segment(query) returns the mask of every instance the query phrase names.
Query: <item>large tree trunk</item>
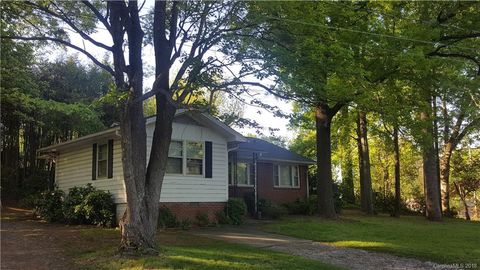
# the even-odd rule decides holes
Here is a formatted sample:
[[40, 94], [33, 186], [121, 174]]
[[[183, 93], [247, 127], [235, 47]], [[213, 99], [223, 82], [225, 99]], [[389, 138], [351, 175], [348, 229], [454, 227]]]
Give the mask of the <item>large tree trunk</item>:
[[[122, 236], [120, 250], [128, 253], [133, 252], [150, 253], [154, 252], [155, 244], [155, 228], [150, 225], [154, 222], [150, 213], [151, 201], [147, 194], [149, 188], [146, 175], [146, 129], [142, 102], [137, 101], [143, 96], [143, 72], [142, 53], [143, 32], [140, 25], [137, 2], [133, 1], [127, 4], [123, 2], [108, 2], [112, 35], [114, 44], [112, 49], [115, 69], [115, 79], [116, 85], [120, 92], [127, 92], [128, 96], [121, 117], [120, 125], [121, 137], [123, 173], [127, 202], [127, 209], [120, 222]], [[125, 66], [123, 51], [123, 29], [126, 29], [128, 40], [128, 50], [129, 66]], [[128, 77], [128, 84], [125, 83], [125, 72]], [[158, 199], [154, 202], [158, 205]]]
[[400, 175], [400, 152], [399, 145], [398, 126], [395, 125], [393, 131], [394, 156], [394, 160], [395, 166], [394, 165], [395, 183], [395, 199], [394, 216], [399, 218], [400, 214], [401, 202], [401, 196]]
[[369, 150], [367, 132], [367, 125], [366, 112], [358, 111], [357, 123], [358, 147], [359, 159], [359, 163], [360, 187], [361, 207], [362, 211], [368, 214], [374, 214], [373, 202], [372, 185], [370, 167]]
[[128, 7], [132, 23], [126, 27], [129, 39], [129, 79], [130, 85], [134, 90], [122, 122], [123, 161], [127, 198], [127, 210], [122, 222], [122, 249], [153, 253], [156, 246], [155, 239], [159, 209], [160, 196], [168, 157], [168, 153], [172, 132], [172, 125], [176, 110], [175, 104], [168, 99], [170, 92], [169, 84], [170, 58], [173, 43], [167, 42], [165, 38], [166, 2], [158, 0], [155, 4], [154, 21], [154, 42], [156, 66], [156, 78], [151, 91], [155, 92], [156, 104], [156, 118], [149, 161], [146, 167], [146, 139], [145, 120], [143, 116], [142, 96], [143, 92], [143, 67], [141, 59], [141, 52], [143, 35], [138, 16], [138, 8], [136, 2], [131, 2]]
[[433, 133], [434, 129], [431, 114], [432, 109], [431, 107], [430, 97], [427, 98], [428, 110], [421, 112], [420, 117], [424, 125], [423, 132], [422, 150], [423, 154], [423, 169], [425, 189], [426, 205], [426, 215], [429, 220], [436, 221], [440, 221], [442, 218], [442, 214], [440, 204], [440, 198], [437, 160], [435, 147], [434, 146], [434, 135]]
[[440, 176], [441, 178], [440, 171], [440, 166], [439, 145], [438, 130], [437, 109], [437, 99], [435, 95], [433, 95], [432, 98], [432, 107], [433, 129], [433, 135], [434, 143], [435, 155], [436, 169], [438, 182], [439, 182], [437, 186], [438, 186], [439, 201], [440, 207], [442, 204], [441, 187]]
[[328, 218], [336, 218], [336, 214], [334, 205], [332, 172], [331, 163], [331, 120], [333, 116], [330, 115], [328, 105], [324, 104], [319, 104], [316, 108], [316, 143], [317, 149], [316, 153], [317, 159], [317, 188], [319, 211], [319, 215]]
[[[344, 191], [345, 201], [354, 205], [355, 201], [354, 186], [353, 163], [350, 150], [345, 152], [347, 153], [344, 153], [344, 162], [342, 162], [342, 179], [344, 183]], [[349, 150], [351, 149], [346, 149]]]
[[442, 156], [440, 160], [440, 175], [441, 187], [442, 195], [441, 193], [442, 201], [442, 208], [445, 215], [450, 216], [450, 202], [449, 204], [450, 196], [450, 189], [449, 191], [450, 185], [449, 181], [450, 171], [450, 161], [451, 157], [454, 147], [452, 142], [446, 141], [443, 147]]

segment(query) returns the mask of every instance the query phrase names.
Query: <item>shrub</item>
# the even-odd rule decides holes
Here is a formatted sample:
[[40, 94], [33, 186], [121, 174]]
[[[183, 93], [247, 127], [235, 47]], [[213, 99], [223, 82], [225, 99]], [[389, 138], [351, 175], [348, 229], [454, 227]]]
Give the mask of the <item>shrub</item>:
[[115, 223], [115, 206], [113, 196], [108, 192], [103, 191], [99, 190], [93, 190], [87, 195], [79, 206], [80, 210], [88, 224], [92, 224], [97, 226], [112, 227]]
[[95, 189], [90, 183], [84, 187], [75, 187], [70, 189], [67, 197], [62, 191], [58, 190], [50, 192], [44, 192], [37, 196], [31, 196], [28, 201], [29, 204], [35, 205], [35, 212], [42, 218], [49, 222], [58, 221], [63, 221], [68, 223], [85, 224], [91, 224], [101, 226], [113, 226], [115, 221], [115, 204], [112, 195], [108, 192]]
[[76, 187], [70, 188], [68, 194], [65, 199], [62, 208], [64, 217], [66, 222], [72, 224], [84, 224], [88, 222], [85, 217], [85, 213], [83, 213], [81, 205], [82, 203], [89, 193], [93, 192], [96, 189], [90, 184], [88, 184], [84, 187]]
[[395, 205], [395, 197], [391, 194], [387, 194], [385, 195], [379, 192], [373, 192], [374, 209], [377, 211], [391, 214], [394, 213]]
[[159, 211], [158, 222], [158, 227], [163, 228], [161, 229], [170, 228], [174, 228], [178, 226], [178, 222], [176, 216], [172, 213], [170, 209], [166, 207], [161, 207]]
[[303, 200], [298, 199], [294, 202], [285, 204], [285, 208], [286, 208], [289, 214], [300, 215], [311, 215], [315, 214], [318, 207], [317, 204], [317, 198], [314, 194], [308, 198]]
[[37, 214], [43, 219], [49, 222], [63, 221], [62, 204], [64, 197], [64, 192], [60, 190], [56, 190], [52, 191], [48, 191], [42, 192], [34, 202], [35, 206], [34, 212]]
[[210, 223], [210, 221], [207, 213], [198, 213], [196, 216], [197, 225], [201, 227], [205, 227], [209, 225]]
[[180, 228], [183, 230], [189, 230], [191, 227], [192, 223], [190, 219], [186, 218], [186, 219], [181, 220], [179, 223]]
[[259, 202], [259, 210], [262, 214], [262, 217], [273, 219], [277, 219], [283, 215], [287, 214], [287, 209], [281, 205], [275, 204], [268, 200], [260, 199]]
[[242, 199], [236, 198], [232, 198], [228, 200], [227, 206], [227, 210], [228, 216], [233, 224], [235, 225], [239, 225], [244, 223], [246, 211], [247, 208], [245, 203]]
[[219, 224], [228, 225], [232, 224], [232, 221], [226, 213], [225, 211], [219, 211], [216, 213], [216, 217]]

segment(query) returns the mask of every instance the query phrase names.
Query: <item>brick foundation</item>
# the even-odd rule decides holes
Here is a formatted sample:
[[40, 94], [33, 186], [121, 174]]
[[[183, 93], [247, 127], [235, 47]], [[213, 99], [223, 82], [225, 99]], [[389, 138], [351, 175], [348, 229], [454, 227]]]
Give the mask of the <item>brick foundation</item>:
[[168, 202], [166, 203], [160, 203], [160, 206], [169, 208], [172, 212], [176, 216], [178, 220], [187, 219], [187, 218], [194, 222], [196, 219], [196, 215], [206, 213], [209, 217], [210, 220], [216, 220], [216, 213], [224, 210], [226, 203], [224, 202]]

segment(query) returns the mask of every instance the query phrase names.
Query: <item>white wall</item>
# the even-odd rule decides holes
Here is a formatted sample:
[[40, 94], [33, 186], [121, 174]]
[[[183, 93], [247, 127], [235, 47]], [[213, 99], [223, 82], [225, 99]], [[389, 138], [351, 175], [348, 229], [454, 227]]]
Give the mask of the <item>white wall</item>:
[[[203, 126], [181, 123], [174, 123], [172, 135], [172, 140], [201, 141], [212, 141], [212, 178], [205, 178], [202, 176], [193, 176], [165, 175], [160, 201], [163, 202], [224, 202], [228, 200], [228, 165], [227, 142], [225, 138]], [[150, 152], [153, 133], [153, 124], [147, 126], [147, 152]]]
[[[205, 178], [202, 176], [193, 176], [165, 175], [160, 202], [223, 202], [228, 200], [228, 166], [227, 143], [226, 139], [207, 128], [202, 126], [183, 123], [173, 123], [173, 130], [172, 139], [177, 140], [204, 141], [212, 141], [212, 178]], [[70, 150], [61, 151], [56, 162], [56, 182], [59, 188], [67, 192], [69, 188], [76, 186], [83, 186], [89, 183], [100, 189], [110, 191], [114, 196], [116, 203], [126, 203], [123, 179], [123, 174], [121, 162], [121, 149], [118, 137], [114, 142], [113, 179], [103, 179], [91, 180], [92, 152], [92, 145], [90, 144], [79, 146]], [[153, 131], [153, 123], [147, 126], [147, 153], [150, 153]], [[101, 143], [106, 141], [100, 141], [96, 143]]]
[[[95, 187], [102, 190], [108, 190], [113, 194], [116, 203], [121, 203], [126, 201], [125, 194], [125, 190], [123, 180], [123, 172], [121, 162], [121, 151], [120, 140], [114, 140], [113, 163], [113, 178], [109, 178], [92, 180], [92, 144], [83, 145], [78, 147], [60, 152], [60, 153], [56, 161], [55, 181], [59, 189], [68, 192], [68, 189], [76, 186], [80, 187], [90, 183]], [[96, 143], [107, 143], [103, 140]]]

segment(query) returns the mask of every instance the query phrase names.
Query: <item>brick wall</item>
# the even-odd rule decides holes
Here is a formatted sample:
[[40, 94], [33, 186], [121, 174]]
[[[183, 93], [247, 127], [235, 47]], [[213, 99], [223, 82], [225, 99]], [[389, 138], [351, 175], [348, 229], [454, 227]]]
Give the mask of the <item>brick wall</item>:
[[[299, 165], [300, 181], [300, 188], [284, 188], [274, 187], [273, 182], [273, 163], [258, 163], [257, 165], [258, 173], [257, 171], [258, 179], [258, 199], [266, 199], [279, 204], [284, 203], [292, 202], [298, 199], [305, 199], [307, 196], [307, 166], [303, 165]], [[253, 187], [239, 187], [229, 186], [229, 197], [236, 197], [243, 198], [245, 194], [252, 193], [253, 191]]]
[[170, 202], [165, 203], [161, 203], [160, 206], [163, 207], [167, 207], [171, 210], [173, 214], [175, 214], [178, 220], [186, 219], [187, 218], [194, 222], [198, 214], [207, 213], [210, 220], [216, 220], [216, 213], [224, 210], [226, 203], [222, 202], [174, 202], [176, 203]]

